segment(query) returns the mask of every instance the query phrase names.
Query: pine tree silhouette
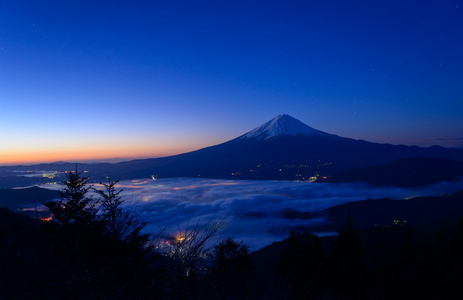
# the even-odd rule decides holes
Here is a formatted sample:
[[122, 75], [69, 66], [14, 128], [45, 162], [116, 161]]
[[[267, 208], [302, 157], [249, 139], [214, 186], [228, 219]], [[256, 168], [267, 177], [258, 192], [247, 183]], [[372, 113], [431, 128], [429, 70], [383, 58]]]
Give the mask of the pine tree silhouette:
[[358, 298], [358, 293], [361, 288], [362, 273], [365, 267], [362, 260], [365, 255], [365, 250], [358, 231], [354, 226], [355, 223], [349, 211], [346, 222], [342, 228], [338, 230], [338, 236], [333, 245], [334, 246], [332, 255], [331, 268], [331, 277], [334, 288], [346, 298]]

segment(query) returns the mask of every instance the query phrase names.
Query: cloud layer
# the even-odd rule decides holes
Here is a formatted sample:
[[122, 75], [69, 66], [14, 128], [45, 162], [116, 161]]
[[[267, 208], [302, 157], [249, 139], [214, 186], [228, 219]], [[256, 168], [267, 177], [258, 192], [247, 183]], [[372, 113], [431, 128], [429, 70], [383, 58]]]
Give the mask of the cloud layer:
[[[132, 210], [148, 223], [145, 230], [155, 234], [167, 226], [167, 232], [174, 234], [188, 225], [205, 224], [209, 222], [219, 222], [224, 219], [224, 227], [217, 238], [231, 237], [237, 240], [243, 240], [253, 251], [273, 242], [287, 237], [291, 228], [305, 227], [318, 223], [322, 224], [326, 221], [321, 218], [315, 219], [307, 217], [310, 213], [351, 201], [382, 198], [403, 199], [417, 196], [440, 195], [463, 189], [463, 181], [456, 183], [441, 183], [429, 187], [416, 189], [392, 188], [376, 188], [364, 183], [337, 184], [282, 181], [243, 181], [186, 178], [162, 179], [151, 181], [132, 180], [120, 182], [118, 187], [124, 189], [122, 195]], [[306, 214], [292, 214], [292, 219], [287, 218], [293, 210]]]

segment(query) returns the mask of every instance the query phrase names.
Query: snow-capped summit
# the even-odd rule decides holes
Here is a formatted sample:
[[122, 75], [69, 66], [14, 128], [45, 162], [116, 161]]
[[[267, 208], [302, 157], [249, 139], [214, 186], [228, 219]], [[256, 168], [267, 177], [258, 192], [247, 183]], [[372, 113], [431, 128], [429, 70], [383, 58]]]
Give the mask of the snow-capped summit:
[[269, 121], [256, 128], [238, 138], [241, 139], [253, 138], [258, 140], [271, 138], [280, 135], [326, 135], [324, 132], [314, 129], [310, 127], [298, 120], [286, 114], [281, 114], [283, 115], [278, 115]]

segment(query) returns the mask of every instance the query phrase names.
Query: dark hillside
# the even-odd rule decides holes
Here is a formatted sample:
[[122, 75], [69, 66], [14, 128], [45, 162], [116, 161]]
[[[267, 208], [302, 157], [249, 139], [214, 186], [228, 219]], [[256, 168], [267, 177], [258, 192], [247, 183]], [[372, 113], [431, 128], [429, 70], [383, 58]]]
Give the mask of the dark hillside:
[[416, 228], [429, 227], [428, 224], [443, 225], [449, 223], [445, 220], [454, 221], [459, 217], [463, 216], [463, 190], [450, 195], [431, 197], [418, 197], [405, 200], [378, 199], [372, 200], [356, 201], [338, 205], [317, 213], [314, 215], [327, 215], [330, 224], [319, 228], [311, 228], [313, 232], [328, 231], [333, 231], [342, 226], [344, 218], [349, 214], [356, 220], [357, 228], [364, 228], [380, 226], [405, 225]]
[[404, 158], [392, 161], [383, 165], [379, 166], [352, 169], [337, 175], [321, 180], [323, 182], [366, 182], [372, 185], [379, 186], [391, 186], [404, 187], [423, 186], [444, 181], [453, 181], [460, 177], [463, 177], [463, 161], [443, 159], [417, 157], [415, 158]]
[[18, 189], [0, 189], [0, 207], [7, 207], [12, 210], [17, 209], [24, 207], [31, 206], [40, 205], [42, 201], [52, 200], [50, 199], [58, 198], [59, 196], [57, 191], [36, 187], [30, 187], [32, 188]]

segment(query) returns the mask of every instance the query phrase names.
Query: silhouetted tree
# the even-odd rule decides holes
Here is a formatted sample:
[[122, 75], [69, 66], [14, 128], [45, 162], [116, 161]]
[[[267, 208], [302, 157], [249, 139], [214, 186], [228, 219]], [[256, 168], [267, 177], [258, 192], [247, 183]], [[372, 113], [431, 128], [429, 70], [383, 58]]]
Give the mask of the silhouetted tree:
[[308, 232], [298, 233], [292, 230], [288, 239], [288, 243], [287, 247], [283, 252], [280, 259], [278, 268], [279, 282], [279, 288], [292, 298], [297, 299], [303, 299], [317, 296], [323, 291], [324, 287], [322, 283], [325, 278], [324, 264], [325, 260], [319, 237]]
[[48, 225], [50, 232], [49, 237], [56, 245], [55, 249], [58, 250], [58, 255], [62, 255], [62, 258], [68, 258], [72, 260], [75, 268], [86, 261], [90, 258], [89, 253], [93, 247], [91, 241], [96, 239], [101, 231], [101, 225], [96, 218], [97, 212], [96, 205], [97, 203], [89, 193], [92, 187], [88, 182], [89, 177], [84, 177], [77, 171], [66, 173], [67, 180], [63, 181], [64, 188], [59, 191], [60, 199], [42, 202], [53, 215], [51, 220]]
[[243, 241], [237, 242], [230, 238], [226, 239], [221, 241], [214, 247], [211, 255], [213, 264], [209, 278], [212, 288], [213, 298], [230, 299], [249, 298], [252, 294], [253, 280], [252, 265], [249, 258], [249, 253], [248, 246], [243, 243]]
[[63, 266], [60, 280], [56, 282], [57, 288], [68, 298], [96, 298], [98, 294], [113, 298], [114, 294], [127, 299], [131, 294], [138, 295], [144, 294], [147, 289], [146, 280], [151, 277], [150, 261], [158, 257], [152, 252], [153, 246], [149, 244], [149, 235], [140, 233], [145, 225], [136, 216], [122, 207], [123, 201], [120, 196], [120, 191], [116, 191], [114, 182], [108, 179], [108, 183], [103, 184], [106, 190], [97, 192], [102, 198], [100, 215], [96, 206], [99, 202], [90, 195], [90, 191], [95, 189], [88, 182], [88, 178], [77, 172], [67, 173], [67, 180], [63, 182], [64, 187], [59, 193], [61, 197], [59, 200], [43, 202], [45, 206], [53, 213], [53, 218], [47, 225], [49, 239], [54, 249], [56, 261]]
[[116, 191], [116, 185], [120, 180], [114, 181], [107, 177], [107, 183], [100, 183], [104, 186], [105, 190], [94, 190], [102, 197], [101, 204], [101, 217], [105, 227], [105, 233], [112, 238], [120, 240], [125, 240], [132, 239], [140, 235], [140, 232], [146, 224], [140, 221], [140, 219], [133, 213], [126, 208], [123, 208], [124, 200], [122, 200], [120, 194], [123, 190]]
[[343, 227], [338, 230], [338, 238], [334, 241], [331, 265], [331, 276], [333, 284], [338, 293], [347, 298], [358, 298], [358, 294], [361, 288], [362, 271], [364, 270], [364, 264], [362, 260], [365, 254], [365, 250], [358, 231], [354, 226], [355, 223], [352, 218], [349, 211], [347, 219]]
[[248, 260], [248, 256], [249, 252], [248, 247], [242, 242], [236, 242], [230, 238], [220, 241], [214, 248], [212, 254], [215, 269], [216, 268], [221, 270], [234, 266], [238, 267], [245, 264]]
[[53, 215], [51, 222], [60, 225], [68, 225], [72, 224], [79, 225], [87, 225], [93, 221], [97, 212], [96, 205], [97, 204], [91, 196], [88, 196], [88, 192], [91, 190], [92, 186], [88, 184], [89, 177], [84, 177], [77, 171], [66, 173], [67, 180], [63, 181], [64, 187], [59, 193], [61, 199], [57, 201], [50, 200], [43, 203]]
[[129, 257], [133, 266], [137, 263], [141, 264], [145, 262], [149, 252], [154, 248], [149, 242], [149, 234], [142, 234], [141, 231], [146, 224], [140, 220], [138, 216], [123, 206], [125, 201], [121, 198], [120, 194], [123, 190], [116, 190], [116, 185], [119, 181], [113, 181], [107, 177], [107, 182], [102, 184], [105, 189], [101, 190], [95, 189], [95, 192], [101, 196], [100, 205], [100, 210], [101, 214], [97, 217], [102, 226], [102, 239], [104, 243], [101, 250], [107, 253], [107, 259], [120, 261]]

